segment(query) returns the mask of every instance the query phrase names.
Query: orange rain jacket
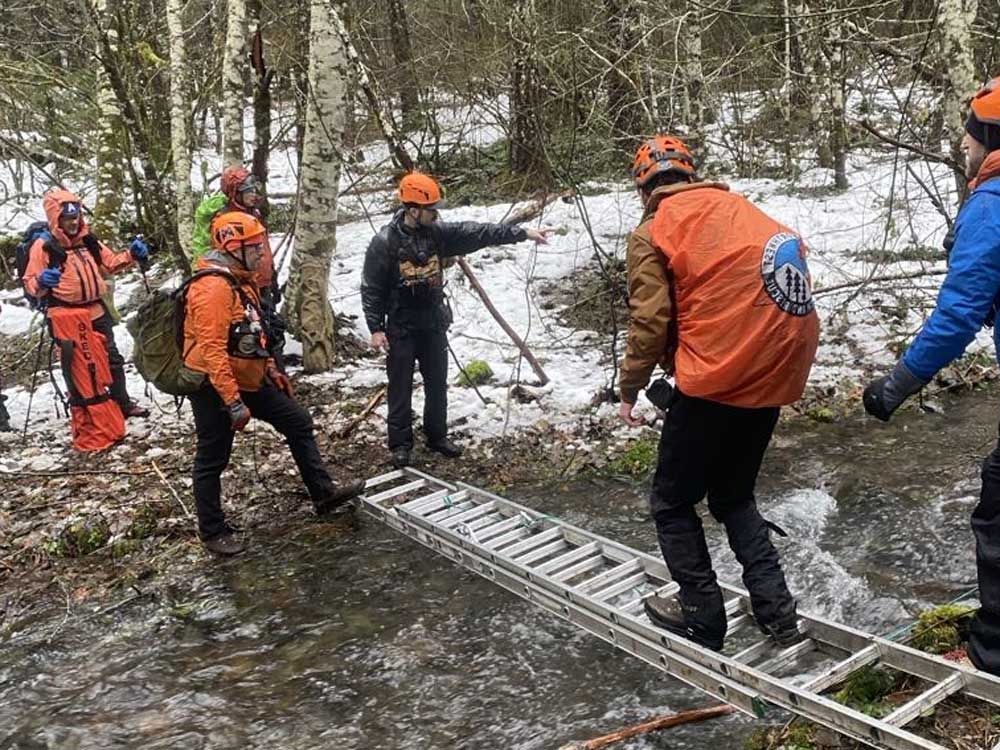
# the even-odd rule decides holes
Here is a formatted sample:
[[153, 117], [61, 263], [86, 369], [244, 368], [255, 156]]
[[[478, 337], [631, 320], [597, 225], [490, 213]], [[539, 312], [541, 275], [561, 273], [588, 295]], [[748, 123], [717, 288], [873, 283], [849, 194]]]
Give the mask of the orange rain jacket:
[[[239, 203], [237, 199], [239, 186], [252, 173], [244, 167], [229, 167], [223, 171], [220, 181], [221, 192], [228, 198], [228, 204], [218, 215], [227, 211], [240, 211], [251, 215], [264, 223], [260, 210], [251, 209]], [[267, 290], [272, 284], [275, 277], [274, 258], [268, 234], [264, 237], [264, 249], [261, 261], [254, 275], [255, 282], [260, 290]]]
[[131, 266], [134, 262], [128, 252], [114, 253], [104, 243], [100, 243], [100, 265], [96, 262], [91, 252], [83, 245], [82, 240], [89, 232], [89, 227], [81, 216], [79, 232], [71, 239], [59, 228], [58, 219], [62, 204], [69, 202], [81, 202], [76, 195], [68, 191], [57, 189], [45, 194], [43, 204], [53, 242], [57, 242], [66, 252], [66, 262], [61, 266], [62, 276], [58, 286], [50, 290], [39, 284], [38, 277], [50, 264], [49, 254], [44, 247], [44, 238], [37, 239], [29, 250], [29, 258], [24, 277], [25, 287], [29, 294], [39, 299], [51, 295], [50, 304], [59, 304], [88, 307], [92, 319], [97, 319], [106, 312], [100, 301], [101, 296], [107, 293], [107, 287], [102, 274], [115, 274]]
[[71, 239], [59, 227], [58, 220], [62, 205], [69, 202], [80, 203], [79, 197], [69, 191], [58, 189], [45, 194], [42, 200], [53, 242], [57, 242], [66, 252], [66, 261], [60, 268], [62, 275], [59, 285], [51, 290], [39, 284], [38, 277], [50, 264], [49, 254], [45, 249], [45, 238], [36, 239], [29, 251], [29, 257], [24, 276], [24, 284], [28, 293], [39, 299], [51, 295], [50, 305], [87, 306], [93, 321], [107, 312], [99, 300], [108, 290], [102, 274], [115, 274], [131, 266], [134, 261], [128, 252], [114, 253], [104, 243], [100, 243], [100, 265], [96, 262], [91, 252], [83, 245], [82, 240], [89, 232], [89, 227], [81, 215], [80, 231]]
[[[225, 404], [230, 404], [239, 398], [239, 391], [255, 391], [261, 389], [267, 368], [274, 360], [231, 357], [227, 349], [231, 325], [244, 320], [246, 313], [239, 295], [227, 279], [217, 275], [211, 275], [194, 280], [188, 289], [184, 327], [184, 363], [189, 369], [206, 374]], [[216, 251], [211, 251], [198, 261], [196, 270], [221, 269], [228, 271], [237, 280], [244, 295], [256, 305], [259, 311], [260, 299], [252, 274], [212, 262], [212, 256]]]
[[[811, 294], [811, 282], [805, 262], [806, 249], [797, 235], [719, 183], [691, 183], [658, 188], [650, 199], [656, 213], [629, 240], [630, 304], [633, 308], [626, 356], [622, 366], [621, 397], [631, 404], [638, 390], [646, 386], [657, 357], [669, 356], [668, 332], [672, 323], [676, 326], [676, 350], [672, 361], [679, 389], [687, 395], [745, 408], [780, 406], [794, 402], [803, 392], [818, 344], [819, 324]], [[637, 258], [644, 244], [662, 254], [662, 270], [657, 272], [649, 257]]]

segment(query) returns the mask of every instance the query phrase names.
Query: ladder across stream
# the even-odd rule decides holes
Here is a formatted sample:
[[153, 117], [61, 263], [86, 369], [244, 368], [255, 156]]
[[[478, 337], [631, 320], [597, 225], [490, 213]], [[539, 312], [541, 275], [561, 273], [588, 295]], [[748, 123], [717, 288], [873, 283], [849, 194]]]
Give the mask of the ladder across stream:
[[[721, 583], [726, 602], [729, 631], [725, 653], [716, 653], [652, 625], [644, 613], [642, 599], [655, 593], [668, 596], [678, 591], [661, 559], [606, 539], [470, 485], [443, 481], [408, 467], [369, 479], [358, 503], [361, 508], [402, 533], [472, 571], [694, 687], [759, 718], [773, 704], [873, 747], [897, 750], [944, 750], [941, 746], [906, 729], [908, 725], [949, 697], [958, 694], [1000, 706], [1000, 678], [816, 616], [801, 613], [799, 626], [806, 639], [783, 650], [761, 635], [751, 617], [748, 593], [737, 586]], [[879, 720], [821, 695], [860, 669], [877, 664], [919, 678], [923, 687], [913, 698]]]

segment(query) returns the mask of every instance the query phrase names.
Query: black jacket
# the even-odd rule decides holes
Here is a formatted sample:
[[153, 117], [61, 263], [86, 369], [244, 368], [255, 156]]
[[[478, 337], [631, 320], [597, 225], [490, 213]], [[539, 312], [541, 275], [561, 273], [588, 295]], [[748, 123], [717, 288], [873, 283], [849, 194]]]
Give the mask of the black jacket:
[[411, 229], [405, 226], [401, 208], [371, 241], [366, 253], [361, 288], [363, 309], [370, 333], [385, 331], [392, 333], [413, 330], [446, 329], [450, 323], [450, 315], [444, 298], [441, 259], [465, 255], [488, 246], [516, 243], [527, 239], [527, 230], [516, 225], [469, 222], [436, 222], [430, 226]]

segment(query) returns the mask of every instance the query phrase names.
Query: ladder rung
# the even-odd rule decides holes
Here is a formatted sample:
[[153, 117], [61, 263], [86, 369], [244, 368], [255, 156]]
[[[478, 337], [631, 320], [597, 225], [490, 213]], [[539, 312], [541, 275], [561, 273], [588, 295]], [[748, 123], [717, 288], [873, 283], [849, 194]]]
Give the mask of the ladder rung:
[[547, 574], [572, 563], [580, 559], [585, 558], [598, 551], [599, 547], [598, 542], [590, 542], [574, 549], [561, 556], [545, 562], [535, 567], [536, 572], [542, 574]]
[[606, 560], [601, 553], [577, 563], [555, 573], [550, 577], [559, 582], [563, 582], [569, 580], [582, 573], [591, 571], [604, 566]]
[[397, 509], [402, 509], [408, 512], [419, 514], [422, 507], [426, 505], [443, 501], [444, 498], [451, 493], [451, 490], [443, 489], [434, 492], [428, 495], [422, 496], [397, 506]]
[[882, 720], [899, 728], [912, 721], [950, 696], [958, 692], [965, 686], [965, 675], [961, 672], [956, 672], [945, 680], [934, 685], [894, 711]]
[[518, 515], [501, 521], [491, 526], [489, 526], [477, 532], [478, 539], [483, 543], [499, 535], [505, 534], [512, 529], [523, 527], [523, 521]]
[[731, 659], [746, 664], [750, 664], [762, 655], [773, 648], [773, 643], [770, 638], [763, 638], [763, 639], [751, 645], [737, 653]]
[[563, 539], [563, 529], [559, 526], [553, 527], [532, 535], [522, 541], [512, 545], [503, 551], [503, 554], [511, 558], [515, 558], [519, 555], [532, 550], [540, 545], [556, 539]]
[[636, 616], [643, 611], [644, 606], [645, 594], [620, 607], [619, 610], [629, 615]]
[[394, 470], [384, 474], [376, 476], [366, 481], [365, 486], [366, 490], [395, 479], [405, 477], [405, 472], [401, 470]]
[[638, 558], [633, 558], [601, 573], [579, 584], [575, 587], [584, 595], [601, 588], [623, 576], [634, 572], [638, 569], [644, 569], [641, 562]]
[[626, 578], [603, 589], [596, 591], [591, 595], [595, 598], [602, 601], [607, 601], [647, 581], [645, 568], [638, 572]]
[[803, 689], [810, 692], [821, 693], [843, 681], [847, 676], [861, 668], [878, 660], [880, 656], [878, 644], [871, 644], [840, 662], [804, 685]]
[[375, 503], [408, 493], [421, 488], [427, 485], [426, 479], [418, 479], [403, 485], [388, 489], [367, 498], [368, 502]]
[[450, 528], [458, 524], [463, 523], [467, 524], [471, 521], [481, 517], [490, 513], [496, 508], [496, 501], [490, 501], [490, 502], [479, 504], [471, 509], [457, 515], [445, 518], [439, 523], [445, 528]]
[[800, 642], [784, 649], [770, 659], [755, 667], [757, 670], [768, 673], [776, 671], [795, 661], [802, 656], [815, 650], [817, 644], [812, 640], [808, 638]]
[[469, 528], [477, 532], [487, 528], [495, 524], [501, 523], [509, 519], [508, 517], [496, 512], [475, 520], [468, 524]]
[[431, 513], [424, 514], [423, 517], [428, 521], [435, 524], [439, 524], [447, 519], [456, 518], [469, 510], [473, 510], [479, 507], [473, 500], [465, 500], [460, 502], [453, 502], [445, 507]]
[[565, 549], [569, 546], [563, 537], [551, 542], [517, 558], [518, 563], [525, 566], [529, 566], [536, 561], [544, 559], [552, 555]]
[[752, 620], [752, 616], [746, 612], [727, 619], [727, 635], [735, 631]]
[[728, 616], [734, 615], [738, 612], [744, 611], [743, 608], [743, 601], [738, 596], [725, 601], [725, 611]]
[[466, 490], [455, 492], [453, 491], [442, 494], [435, 493], [432, 500], [417, 507], [411, 508], [406, 508], [407, 512], [426, 518], [445, 509], [449, 509], [466, 501], [469, 494]]
[[496, 537], [485, 543], [488, 548], [495, 551], [501, 547], [506, 546], [523, 539], [527, 536], [531, 536], [530, 530], [525, 527], [522, 519], [516, 518], [512, 519], [514, 525], [511, 531]]

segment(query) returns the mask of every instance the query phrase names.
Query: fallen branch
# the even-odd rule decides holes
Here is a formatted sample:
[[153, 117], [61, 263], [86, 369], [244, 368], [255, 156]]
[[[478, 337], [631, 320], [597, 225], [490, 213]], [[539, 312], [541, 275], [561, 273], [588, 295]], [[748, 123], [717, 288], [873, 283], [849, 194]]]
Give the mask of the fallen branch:
[[361, 422], [365, 420], [378, 405], [387, 393], [387, 387], [382, 387], [370, 400], [362, 412], [347, 425], [336, 433], [336, 437], [340, 439], [348, 437], [357, 427]]
[[943, 164], [960, 173], [964, 173], [964, 169], [952, 159], [940, 154], [928, 151], [918, 146], [906, 143], [886, 135], [879, 131], [866, 120], [862, 120], [860, 124], [862, 128], [873, 135], [880, 140], [890, 145], [922, 156], [927, 160]]
[[151, 464], [161, 481], [167, 488], [181, 507], [185, 514], [189, 519], [193, 519], [193, 516], [191, 512], [184, 503], [182, 499], [163, 474], [154, 460], [152, 460]]
[[0, 470], [0, 476], [11, 476], [60, 478], [68, 476], [92, 475], [111, 476], [142, 476], [151, 474], [154, 472], [146, 471], [126, 471], [104, 470], [67, 470], [55, 468], [49, 471], [17, 471]]
[[939, 276], [947, 274], [947, 269], [935, 269], [896, 275], [868, 278], [814, 290], [812, 295], [817, 296], [829, 293], [851, 289], [870, 283], [888, 282], [910, 280], [926, 276]]
[[573, 743], [564, 746], [559, 750], [596, 750], [633, 737], [677, 726], [704, 721], [737, 712], [734, 706], [722, 704], [705, 708], [692, 710], [666, 716], [626, 728], [610, 734], [588, 740], [581, 743]]

